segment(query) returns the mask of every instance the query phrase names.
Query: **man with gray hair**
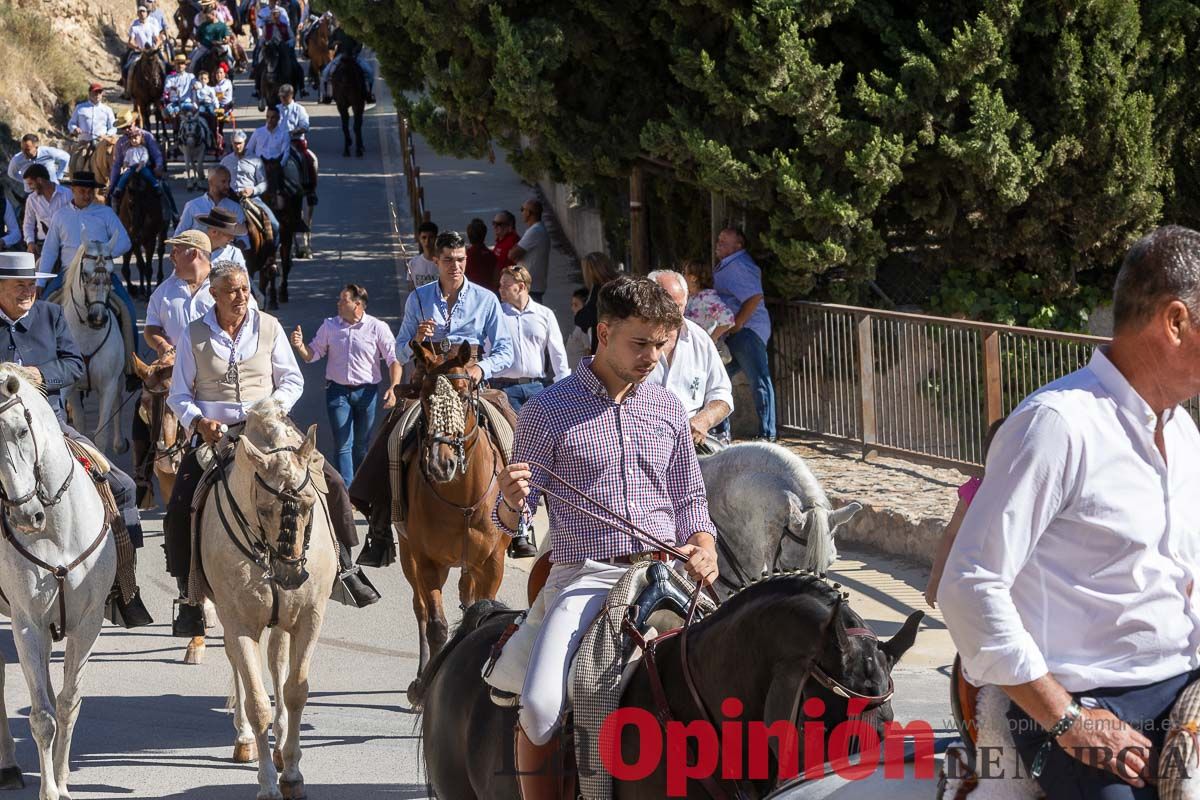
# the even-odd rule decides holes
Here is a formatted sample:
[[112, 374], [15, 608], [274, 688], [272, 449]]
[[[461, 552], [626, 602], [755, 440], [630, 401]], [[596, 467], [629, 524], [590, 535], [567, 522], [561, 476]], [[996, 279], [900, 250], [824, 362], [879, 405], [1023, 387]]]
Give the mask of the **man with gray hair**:
[[996, 433], [988, 453], [986, 475], [967, 512], [948, 558], [937, 599], [970, 683], [997, 685], [1012, 701], [1006, 716], [1020, 757], [1049, 798], [1151, 798], [1155, 752], [1163, 745], [1168, 717], [1179, 694], [1200, 676], [1200, 599], [1196, 593], [1200, 562], [1200, 432], [1183, 404], [1200, 393], [1200, 233], [1172, 225], [1154, 231], [1132, 245], [1118, 275], [1114, 297], [1115, 334], [1110, 344], [1096, 348], [1088, 365], [1039, 389], [1016, 407]]
[[[709, 454], [721, 448], [717, 439], [708, 433], [731, 413], [733, 406], [731, 382], [715, 343], [705, 330], [684, 316], [682, 325], [672, 336], [647, 382], [660, 384], [672, 391], [682, 403], [689, 417], [693, 442], [701, 454]], [[656, 270], [647, 276], [658, 283], [679, 307], [681, 314], [685, 311], [688, 298], [687, 281], [681, 273], [673, 270]]]

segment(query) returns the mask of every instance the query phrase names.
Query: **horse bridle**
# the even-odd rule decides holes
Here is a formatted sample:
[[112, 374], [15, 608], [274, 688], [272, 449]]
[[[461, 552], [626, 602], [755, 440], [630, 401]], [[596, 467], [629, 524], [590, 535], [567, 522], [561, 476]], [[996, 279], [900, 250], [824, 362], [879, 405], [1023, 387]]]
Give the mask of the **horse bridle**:
[[162, 447], [162, 438], [165, 414], [166, 400], [169, 390], [165, 389], [150, 389], [143, 386], [143, 390], [150, 398], [150, 413], [149, 428], [155, 449], [154, 463], [172, 457], [186, 449], [186, 436], [177, 436], [174, 444], [169, 447]]
[[[428, 460], [431, 456], [433, 445], [444, 444], [454, 449], [457, 459], [457, 465], [456, 470], [460, 476], [466, 473], [466, 449], [479, 434], [479, 424], [478, 391], [477, 387], [472, 389], [471, 395], [466, 397], [461, 396], [462, 402], [470, 404], [476, 415], [476, 424], [470, 433], [465, 433], [461, 435], [447, 435], [442, 431], [427, 429], [423, 447], [424, 453], [422, 460], [423, 468], [427, 467]], [[474, 381], [469, 374], [455, 372], [429, 376], [430, 378], [443, 377], [449, 381], [460, 380], [467, 380], [469, 384]]]
[[[98, 330], [97, 326], [92, 326], [84, 314], [90, 314], [94, 306], [98, 306], [108, 312], [108, 302], [86, 301], [86, 287], [84, 283], [84, 271], [82, 267], [82, 261], [102, 261], [101, 257], [89, 255], [86, 251], [81, 257], [80, 267], [77, 274], [77, 283], [81, 294], [85, 302], [81, 303], [78, 297], [73, 297], [73, 306], [79, 322], [93, 328], [94, 330]], [[103, 271], [108, 285], [111, 291], [112, 285], [111, 273], [105, 268]], [[111, 316], [106, 314], [106, 321], [111, 326]]]
[[[40, 449], [34, 428], [32, 415], [20, 395], [14, 395], [0, 405], [0, 416], [19, 404], [23, 412], [33, 446], [34, 458], [33, 472], [35, 481], [34, 486], [28, 493], [16, 498], [10, 497], [2, 482], [0, 482], [0, 504], [5, 509], [22, 505], [36, 496], [44, 507], [51, 507], [60, 502], [71, 484], [75, 471], [74, 459], [72, 459], [72, 467], [60, 488], [52, 495], [46, 493], [43, 488], [44, 484], [41, 468]], [[0, 439], [0, 447], [7, 449], [7, 445]]]

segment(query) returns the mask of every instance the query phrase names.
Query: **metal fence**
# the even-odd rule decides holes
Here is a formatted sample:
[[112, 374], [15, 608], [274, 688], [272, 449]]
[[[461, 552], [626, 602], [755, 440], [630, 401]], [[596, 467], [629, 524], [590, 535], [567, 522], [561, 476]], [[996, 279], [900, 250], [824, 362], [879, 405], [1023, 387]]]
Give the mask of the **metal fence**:
[[811, 433], [861, 444], [864, 454], [875, 451], [954, 467], [975, 475], [982, 469], [984, 436], [989, 425], [1011, 411], [1025, 396], [1044, 384], [1086, 365], [1093, 348], [1108, 341], [1104, 338], [846, 306], [801, 302], [772, 302], [772, 363], [776, 386], [778, 427], [782, 430]]
[[402, 115], [397, 113], [402, 155], [403, 170], [406, 182], [407, 196], [409, 200], [414, 233], [422, 223], [430, 220], [430, 215], [425, 206], [424, 190], [421, 184], [420, 169], [415, 160], [415, 150], [414, 139], [408, 119]]

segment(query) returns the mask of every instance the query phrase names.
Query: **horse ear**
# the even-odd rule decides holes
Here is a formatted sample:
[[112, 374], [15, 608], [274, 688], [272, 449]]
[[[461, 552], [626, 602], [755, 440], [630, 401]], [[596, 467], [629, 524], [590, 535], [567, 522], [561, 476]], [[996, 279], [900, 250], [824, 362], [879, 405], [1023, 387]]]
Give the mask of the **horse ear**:
[[844, 658], [850, 653], [850, 640], [844, 623], [842, 618], [843, 604], [843, 600], [839, 594], [834, 608], [832, 624], [837, 639], [839, 651]]
[[314, 455], [318, 455], [316, 447], [316, 441], [317, 425], [313, 424], [308, 428], [304, 442], [297, 452], [297, 458], [303, 465], [308, 466], [314, 461]]
[[414, 339], [410, 341], [410, 347], [415, 357], [422, 366], [428, 369], [431, 361], [433, 360], [433, 353], [431, 348], [424, 342], [420, 340]]
[[456, 359], [460, 365], [467, 365], [472, 359], [472, 345], [465, 341], [460, 344], [457, 352]]
[[146, 383], [153, 370], [134, 353], [133, 358], [135, 372], [138, 378], [144, 383]]
[[863, 508], [862, 504], [857, 502], [852, 502], [844, 506], [835, 510], [829, 514], [829, 521], [831, 532], [841, 525], [846, 523]]
[[236, 449], [235, 454], [235, 459], [243, 459], [245, 464], [251, 468], [254, 472], [264, 472], [268, 470], [269, 466], [267, 460], [267, 456], [246, 437], [243, 436], [238, 439], [239, 445]]
[[906, 651], [913, 646], [924, 612], [919, 610], [914, 612], [906, 620], [899, 632], [887, 641], [880, 645], [880, 650], [884, 652], [889, 661], [889, 668], [899, 661]]
[[5, 382], [3, 388], [6, 395], [10, 397], [18, 394], [20, 389], [20, 379], [15, 375], [10, 375]]

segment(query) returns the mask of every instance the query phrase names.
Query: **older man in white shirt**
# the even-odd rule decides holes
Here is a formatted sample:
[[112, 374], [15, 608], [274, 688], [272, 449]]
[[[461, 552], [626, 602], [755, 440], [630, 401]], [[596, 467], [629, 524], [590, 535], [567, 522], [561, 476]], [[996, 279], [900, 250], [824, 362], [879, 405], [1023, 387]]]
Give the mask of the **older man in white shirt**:
[[[245, 215], [240, 205], [229, 197], [231, 173], [225, 166], [219, 164], [210, 168], [208, 172], [208, 185], [206, 193], [186, 203], [181, 213], [179, 222], [175, 230], [175, 236], [187, 230], [196, 230], [207, 231], [207, 226], [198, 219], [208, 214], [215, 208], [220, 208], [230, 213], [239, 225], [244, 225]], [[236, 240], [244, 247], [249, 247], [249, 241], [244, 232]]]
[[1014, 701], [1007, 715], [1018, 751], [1049, 798], [1134, 798], [1158, 796], [1145, 789], [1152, 753], [1162, 746], [1168, 714], [1181, 691], [1200, 676], [1200, 611], [1195, 587], [1200, 565], [1200, 435], [1183, 402], [1200, 394], [1200, 233], [1173, 226], [1158, 229], [1135, 243], [1124, 260], [1114, 292], [1114, 339], [1094, 352], [1089, 365], [1040, 389], [1021, 403], [1000, 428], [989, 450], [986, 473], [949, 554], [937, 599], [971, 682], [996, 684]]
[[117, 136], [115, 113], [102, 101], [103, 87], [100, 83], [94, 83], [89, 86], [88, 99], [76, 105], [67, 125], [68, 133], [75, 136], [78, 142], [88, 142], [98, 138]]
[[[708, 453], [720, 448], [708, 432], [726, 418], [733, 409], [732, 384], [716, 345], [703, 328], [686, 318], [673, 343], [666, 348], [648, 382], [660, 384], [671, 390], [681, 401], [690, 419], [693, 440], [699, 450]], [[671, 270], [657, 270], [647, 276], [661, 285], [683, 312], [686, 307], [688, 298], [687, 280], [681, 273]]]

